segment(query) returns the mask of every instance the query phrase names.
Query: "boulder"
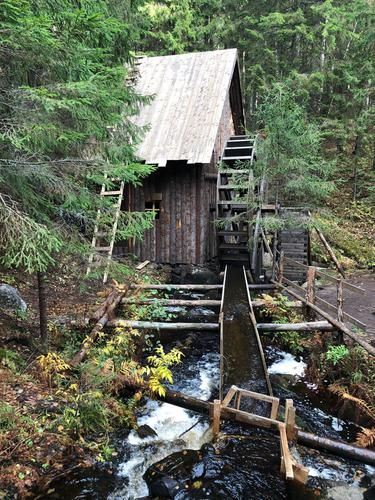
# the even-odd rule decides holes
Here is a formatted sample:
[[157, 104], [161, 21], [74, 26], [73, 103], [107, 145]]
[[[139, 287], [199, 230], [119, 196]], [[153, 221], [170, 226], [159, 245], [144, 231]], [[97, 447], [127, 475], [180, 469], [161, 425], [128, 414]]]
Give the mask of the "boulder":
[[165, 498], [171, 499], [175, 498], [176, 494], [180, 491], [181, 487], [180, 483], [174, 479], [168, 476], [162, 476], [164, 477], [159, 477], [154, 481], [150, 481], [148, 485], [151, 493], [152, 497]]
[[19, 311], [25, 312], [27, 310], [27, 306], [17, 289], [7, 284], [0, 284], [0, 308], [4, 310], [8, 310]]
[[147, 424], [143, 424], [145, 425], [142, 425], [137, 428], [137, 432], [138, 436], [142, 439], [149, 437], [154, 437], [158, 435], [157, 432], [148, 425]]
[[187, 271], [184, 277], [184, 281], [187, 283], [196, 284], [219, 284], [219, 279], [218, 275], [214, 272], [206, 268], [192, 266]]

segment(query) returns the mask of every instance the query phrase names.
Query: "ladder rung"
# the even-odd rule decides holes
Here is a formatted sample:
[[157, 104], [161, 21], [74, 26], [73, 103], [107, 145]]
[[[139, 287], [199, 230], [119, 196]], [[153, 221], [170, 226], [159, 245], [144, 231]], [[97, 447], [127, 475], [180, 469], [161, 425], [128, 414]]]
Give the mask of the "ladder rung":
[[228, 185], [220, 185], [219, 188], [221, 190], [234, 190], [238, 189], [245, 190], [249, 187], [246, 186], [236, 185], [226, 184]]
[[95, 251], [100, 252], [107, 252], [111, 250], [111, 246], [107, 246], [105, 247], [94, 247]]
[[121, 195], [122, 193], [122, 191], [121, 190], [117, 190], [115, 191], [106, 191], [99, 193], [103, 196], [110, 196]]
[[226, 169], [224, 170], [219, 170], [219, 174], [227, 174], [225, 175], [232, 174], [249, 174], [249, 170], [237, 169]]

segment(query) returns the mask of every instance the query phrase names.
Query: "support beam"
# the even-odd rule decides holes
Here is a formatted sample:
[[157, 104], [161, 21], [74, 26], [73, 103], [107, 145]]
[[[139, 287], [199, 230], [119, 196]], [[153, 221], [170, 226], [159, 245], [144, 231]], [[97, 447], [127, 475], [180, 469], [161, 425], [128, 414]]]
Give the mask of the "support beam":
[[[207, 307], [220, 307], [221, 303], [221, 300], [216, 300], [194, 299], [190, 300], [170, 299], [164, 299], [148, 298], [140, 299], [136, 297], [132, 297], [128, 298], [124, 298], [122, 301], [123, 304], [148, 305], [155, 304], [165, 306], [185, 306], [200, 307], [198, 306]], [[266, 306], [268, 303], [268, 301], [263, 299], [257, 299], [251, 302], [254, 308], [258, 308]], [[286, 304], [287, 307], [294, 308], [298, 308], [302, 307], [302, 303], [299, 301], [291, 301]]]
[[173, 330], [171, 331], [180, 330], [186, 330], [203, 331], [207, 330], [214, 331], [219, 331], [219, 323], [183, 323], [165, 322], [143, 321], [138, 321], [119, 319], [115, 319], [110, 321], [108, 325], [112, 327], [121, 327], [139, 329]]
[[[134, 284], [130, 285], [130, 289], [142, 289], [169, 290], [199, 290], [203, 291], [216, 290], [221, 290], [224, 286], [221, 284], [210, 285], [200, 284]], [[262, 290], [275, 289], [278, 287], [274, 284], [270, 283], [263, 284], [249, 284], [249, 290]]]
[[275, 323], [258, 323], [257, 326], [258, 330], [264, 332], [274, 332], [297, 331], [332, 331], [336, 329], [327, 321], [313, 321], [315, 322], [291, 323], [285, 323], [281, 324]]

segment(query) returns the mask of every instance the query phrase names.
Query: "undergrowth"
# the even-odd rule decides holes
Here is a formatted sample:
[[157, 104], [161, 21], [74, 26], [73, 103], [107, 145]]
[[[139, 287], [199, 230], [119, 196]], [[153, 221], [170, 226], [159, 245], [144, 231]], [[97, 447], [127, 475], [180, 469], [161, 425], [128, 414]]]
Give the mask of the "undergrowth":
[[[290, 300], [285, 295], [279, 294], [272, 296], [264, 293], [261, 297], [265, 302], [261, 310], [262, 313], [268, 318], [272, 318], [272, 323], [297, 323], [303, 320], [303, 316], [293, 308], [291, 308]], [[272, 333], [271, 342], [278, 345], [281, 345], [289, 350], [293, 354], [298, 354], [304, 351], [305, 345], [305, 337], [302, 332], [288, 331], [278, 332], [276, 331]]]

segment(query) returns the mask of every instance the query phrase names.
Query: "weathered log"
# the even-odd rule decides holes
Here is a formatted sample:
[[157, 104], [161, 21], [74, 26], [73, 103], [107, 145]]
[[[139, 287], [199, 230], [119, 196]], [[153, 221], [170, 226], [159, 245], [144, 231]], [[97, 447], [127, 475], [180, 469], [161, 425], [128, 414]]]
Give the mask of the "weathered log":
[[[189, 306], [196, 307], [200, 306], [205, 307], [219, 307], [222, 301], [218, 300], [206, 300], [194, 299], [190, 300], [170, 299], [157, 299], [153, 298], [145, 299], [139, 299], [132, 297], [122, 299], [122, 303], [126, 304], [145, 305], [149, 305], [156, 304], [164, 306]], [[268, 304], [268, 301], [263, 299], [257, 299], [252, 302], [253, 307], [256, 308], [262, 307]], [[291, 301], [286, 304], [287, 307], [294, 308], [300, 308], [302, 305], [300, 301]]]
[[129, 298], [125, 298], [121, 301], [126, 304], [147, 305], [155, 304], [165, 306], [191, 306], [195, 307], [197, 306], [208, 307], [219, 307], [222, 301], [218, 300], [190, 300], [168, 299], [143, 299]]
[[292, 323], [285, 323], [281, 324], [273, 323], [258, 323], [257, 327], [259, 331], [268, 332], [273, 332], [298, 331], [331, 331], [336, 329], [327, 321], [313, 321], [315, 322]]
[[105, 313], [107, 309], [107, 308], [113, 301], [117, 293], [116, 289], [114, 288], [113, 288], [99, 307], [92, 315], [90, 319], [90, 323], [92, 321], [99, 321]]
[[[222, 284], [207, 285], [203, 284], [134, 284], [129, 287], [132, 289], [145, 289], [168, 290], [200, 290], [204, 291], [215, 290], [219, 290], [223, 288]], [[249, 290], [254, 290], [273, 289], [277, 288], [274, 284], [270, 283], [263, 284], [249, 284]]]
[[219, 323], [183, 323], [165, 322], [145, 321], [141, 321], [118, 319], [114, 319], [108, 323], [108, 326], [115, 327], [122, 327], [140, 329], [172, 330], [192, 330], [201, 331], [208, 330], [219, 331]]
[[[375, 464], [375, 452], [368, 449], [363, 448], [340, 441], [321, 437], [314, 434], [298, 430], [297, 440], [300, 444], [311, 448], [326, 451], [344, 457], [356, 460], [371, 465]], [[164, 397], [157, 396], [158, 400], [200, 413], [210, 415], [213, 411], [213, 403], [189, 396], [183, 393], [166, 389], [166, 393]], [[254, 421], [252, 418], [248, 419], [229, 408], [221, 408], [221, 417], [225, 420], [233, 420], [245, 425], [254, 426]], [[130, 381], [123, 381], [125, 386], [135, 390], [145, 388]], [[269, 432], [279, 432], [275, 425], [275, 428], [269, 428]]]
[[307, 301], [302, 297], [290, 289], [290, 287], [288, 288], [283, 285], [279, 284], [279, 287], [285, 290], [296, 299], [300, 300], [325, 319], [338, 330], [345, 334], [364, 348], [367, 352], [373, 356], [375, 356], [375, 347], [371, 345], [360, 337], [359, 335], [353, 332], [342, 323], [341, 323], [324, 311], [312, 303]]
[[100, 333], [108, 322], [117, 306], [119, 305], [122, 299], [127, 292], [128, 288], [126, 286], [123, 290], [119, 291], [115, 290], [116, 293], [110, 294], [111, 298], [111, 301], [106, 300], [107, 305], [106, 310], [101, 318], [97, 322], [92, 330], [90, 334], [84, 341], [82, 345], [80, 350], [76, 353], [69, 363], [72, 367], [75, 367], [85, 359], [92, 345], [95, 341]]

